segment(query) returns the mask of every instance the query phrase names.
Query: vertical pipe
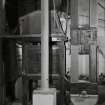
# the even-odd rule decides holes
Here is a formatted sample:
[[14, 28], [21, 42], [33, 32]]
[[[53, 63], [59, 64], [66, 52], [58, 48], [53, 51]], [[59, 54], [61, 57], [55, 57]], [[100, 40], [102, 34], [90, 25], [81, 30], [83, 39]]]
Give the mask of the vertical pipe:
[[[0, 39], [0, 105], [4, 105], [5, 104], [4, 101], [5, 95], [4, 97], [5, 93], [4, 95], [5, 91], [4, 88], [5, 90], [4, 76], [3, 64], [2, 59], [2, 39]], [[5, 29], [4, 31], [5, 27], [5, 14], [4, 7], [5, 3], [4, 0], [0, 0], [0, 35], [4, 35]]]
[[98, 82], [98, 77], [99, 71], [98, 66], [99, 68], [99, 56], [98, 51], [99, 47], [97, 45], [96, 50], [96, 82]]
[[89, 28], [90, 26], [90, 0], [89, 1]]
[[41, 0], [41, 12], [42, 10], [41, 14], [42, 12], [41, 17], [41, 87], [44, 91], [45, 90], [49, 88], [49, 2], [48, 1], [50, 0]]

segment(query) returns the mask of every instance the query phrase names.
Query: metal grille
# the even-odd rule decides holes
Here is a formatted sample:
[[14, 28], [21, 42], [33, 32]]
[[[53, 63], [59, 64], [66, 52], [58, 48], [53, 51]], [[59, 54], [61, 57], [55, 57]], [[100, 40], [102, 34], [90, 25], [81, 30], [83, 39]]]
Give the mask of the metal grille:
[[[24, 51], [22, 52], [24, 52], [23, 56], [24, 54], [23, 59], [25, 72], [28, 74], [40, 74], [41, 66], [41, 51], [40, 46], [36, 45], [25, 45], [23, 49]], [[55, 45], [57, 46], [52, 46], [52, 49], [50, 51], [50, 64], [49, 69], [50, 67], [50, 73], [53, 74], [60, 74], [60, 73], [62, 70], [63, 68], [61, 67], [66, 65], [64, 64], [65, 60], [65, 47], [63, 46], [59, 46]]]

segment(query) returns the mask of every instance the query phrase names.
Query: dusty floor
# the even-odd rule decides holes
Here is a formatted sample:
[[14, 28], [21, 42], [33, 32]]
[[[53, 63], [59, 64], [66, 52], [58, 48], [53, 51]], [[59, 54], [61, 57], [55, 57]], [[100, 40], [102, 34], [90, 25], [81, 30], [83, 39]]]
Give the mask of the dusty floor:
[[[95, 105], [95, 104], [97, 100], [97, 96], [93, 95], [95, 96], [82, 97], [78, 95], [71, 95], [72, 103], [73, 101], [74, 105]], [[7, 105], [22, 105], [22, 104], [18, 102], [14, 102], [14, 103], [11, 104], [11, 103]]]

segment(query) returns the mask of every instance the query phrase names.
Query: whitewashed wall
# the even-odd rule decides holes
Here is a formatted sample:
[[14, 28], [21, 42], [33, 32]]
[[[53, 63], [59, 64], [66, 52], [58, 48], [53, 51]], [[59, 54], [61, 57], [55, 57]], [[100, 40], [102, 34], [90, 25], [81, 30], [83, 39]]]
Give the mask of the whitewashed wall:
[[[79, 68], [79, 75], [82, 74], [89, 75], [89, 55], [78, 55], [79, 65], [78, 64]], [[66, 55], [66, 71], [70, 70], [71, 68], [71, 56], [69, 50], [67, 50]], [[101, 60], [100, 64], [102, 62]]]

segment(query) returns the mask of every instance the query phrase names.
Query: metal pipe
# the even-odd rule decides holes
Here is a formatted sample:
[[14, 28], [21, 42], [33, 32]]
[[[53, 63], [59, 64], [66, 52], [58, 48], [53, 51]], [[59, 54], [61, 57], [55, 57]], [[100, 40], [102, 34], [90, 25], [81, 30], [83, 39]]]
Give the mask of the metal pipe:
[[49, 88], [49, 2], [48, 1], [50, 0], [41, 0], [41, 12], [42, 10], [41, 17], [41, 86], [42, 90], [45, 90]]
[[[4, 68], [2, 58], [2, 48], [3, 42], [2, 44], [2, 39], [0, 39], [0, 105], [5, 105], [5, 93], [4, 95], [5, 91], [5, 86], [4, 73]], [[0, 37], [2, 34], [3, 36], [5, 32], [4, 28], [5, 30], [5, 12], [4, 7], [5, 3], [4, 5], [4, 0], [0, 0]]]

